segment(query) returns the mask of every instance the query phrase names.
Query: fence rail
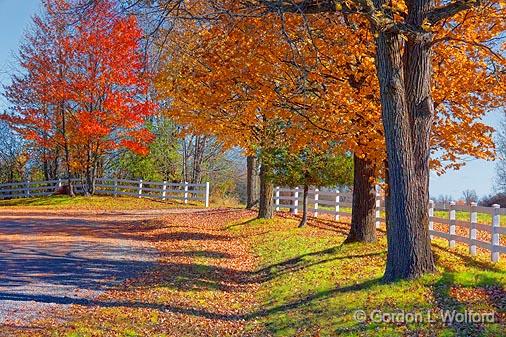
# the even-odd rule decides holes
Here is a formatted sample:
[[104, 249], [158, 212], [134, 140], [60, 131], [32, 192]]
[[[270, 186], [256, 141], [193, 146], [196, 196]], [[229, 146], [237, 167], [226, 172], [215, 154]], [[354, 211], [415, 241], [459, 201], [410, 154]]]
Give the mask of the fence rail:
[[[210, 186], [208, 182], [203, 184], [181, 183], [159, 182], [110, 178], [97, 178], [95, 186], [96, 187], [95, 194], [104, 195], [120, 196], [118, 195], [132, 196], [140, 198], [152, 198], [164, 200], [182, 200], [185, 204], [191, 201], [204, 201], [205, 207], [209, 207], [209, 198]], [[66, 184], [67, 180], [57, 179], [59, 180], [39, 181], [32, 182], [30, 181], [0, 184], [0, 199], [20, 198], [29, 197], [54, 195]], [[85, 186], [80, 179], [71, 179], [75, 192], [80, 193], [84, 192]]]
[[[446, 239], [450, 247], [454, 247], [457, 242], [467, 245], [471, 255], [476, 255], [477, 246], [490, 252], [492, 262], [498, 262], [501, 254], [506, 254], [506, 227], [501, 227], [501, 215], [506, 215], [506, 208], [501, 209], [499, 205], [488, 207], [479, 206], [475, 203], [468, 205], [457, 205], [453, 202], [448, 205], [436, 203], [431, 200], [428, 206], [429, 222], [429, 232], [431, 239], [435, 237]], [[321, 191], [317, 189], [310, 189], [308, 195], [308, 211], [313, 213], [316, 218], [321, 214], [334, 215], [334, 220], [340, 220], [340, 216], [351, 217], [351, 207], [352, 193], [335, 190], [329, 190]], [[292, 213], [297, 214], [302, 208], [303, 189], [299, 188], [292, 189], [276, 187], [274, 195], [275, 210], [290, 209]], [[380, 193], [376, 191], [375, 222], [377, 229], [385, 220], [384, 214], [385, 202]], [[479, 221], [478, 215], [490, 215], [491, 223], [484, 223]], [[468, 220], [457, 219], [457, 212], [463, 212], [468, 213]]]

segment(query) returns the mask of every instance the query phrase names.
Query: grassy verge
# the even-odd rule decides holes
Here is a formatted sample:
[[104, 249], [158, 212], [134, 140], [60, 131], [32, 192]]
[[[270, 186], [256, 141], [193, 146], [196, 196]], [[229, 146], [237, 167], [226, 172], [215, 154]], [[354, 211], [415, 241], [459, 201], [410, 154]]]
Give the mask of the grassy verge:
[[7, 208], [40, 209], [57, 209], [74, 210], [79, 209], [90, 210], [94, 210], [98, 209], [103, 210], [159, 209], [181, 207], [202, 206], [202, 204], [193, 202], [186, 204], [176, 201], [164, 201], [145, 198], [121, 197], [97, 196], [81, 196], [71, 197], [64, 195], [55, 195], [57, 196], [39, 197], [14, 199], [6, 200], [0, 200], [0, 211], [2, 207]]
[[[232, 227], [244, 236], [260, 231], [263, 235], [252, 235], [252, 247], [260, 257], [260, 270], [265, 274], [258, 295], [263, 305], [258, 321], [264, 326], [268, 333], [277, 336], [503, 336], [506, 329], [505, 321], [506, 299], [504, 288], [506, 284], [506, 263], [497, 264], [488, 263], [489, 255], [471, 258], [464, 249], [447, 250], [445, 241], [436, 241], [434, 248], [439, 273], [426, 276], [418, 280], [385, 284], [381, 282], [386, 256], [386, 243], [383, 235], [377, 244], [356, 244], [342, 245], [347, 229], [346, 225], [331, 223], [313, 223], [302, 229], [297, 229], [295, 220], [278, 218], [271, 221], [254, 221], [242, 226]], [[442, 320], [445, 310], [463, 312], [471, 310], [478, 312], [495, 312], [495, 322], [483, 324], [465, 323], [444, 324]], [[419, 316], [411, 322], [382, 323], [378, 321], [381, 313], [397, 313], [412, 312]], [[361, 322], [354, 317], [356, 310], [365, 313], [365, 321]]]

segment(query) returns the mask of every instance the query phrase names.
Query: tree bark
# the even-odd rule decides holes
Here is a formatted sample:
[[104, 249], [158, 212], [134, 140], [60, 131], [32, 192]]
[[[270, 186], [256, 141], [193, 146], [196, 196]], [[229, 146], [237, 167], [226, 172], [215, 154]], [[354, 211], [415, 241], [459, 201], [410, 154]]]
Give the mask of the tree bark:
[[194, 155], [193, 162], [192, 179], [192, 183], [198, 184], [201, 183], [202, 177], [202, 166], [204, 158], [204, 154], [207, 141], [207, 136], [195, 136]]
[[256, 168], [256, 156], [247, 156], [247, 183], [246, 190], [247, 198], [246, 209], [252, 209], [258, 202], [256, 195], [256, 189], [257, 191], [256, 182], [256, 174], [255, 176]]
[[182, 153], [183, 151], [182, 160], [183, 160], [182, 167], [182, 179], [186, 182], [188, 182], [188, 158], [187, 151], [188, 153], [186, 138], [188, 137], [186, 136], [182, 138]]
[[360, 158], [354, 155], [354, 183], [353, 188], [352, 217], [351, 228], [345, 243], [360, 242], [374, 242], [377, 240], [375, 224], [375, 201], [376, 197], [374, 180], [375, 174], [373, 163], [364, 158]]
[[299, 228], [305, 226], [305, 225], [307, 222], [307, 216], [308, 208], [307, 210], [308, 200], [307, 202], [309, 187], [308, 185], [304, 185], [303, 190], [303, 212], [301, 221], [298, 226]]
[[85, 183], [84, 194], [85, 196], [89, 196], [93, 193], [91, 192], [92, 176], [92, 155], [91, 146], [92, 145], [88, 144], [87, 149], [87, 158], [85, 172]]
[[[388, 247], [387, 263], [384, 278], [387, 282], [399, 279], [414, 278], [435, 270], [428, 231], [427, 203], [423, 202], [428, 198], [428, 190], [420, 189], [428, 178], [422, 175], [426, 173], [417, 172], [421, 158], [428, 158], [428, 153], [419, 152], [415, 153], [413, 144], [418, 138], [413, 139], [413, 134], [427, 130], [412, 130], [411, 120], [408, 109], [407, 96], [413, 92], [407, 93], [404, 78], [404, 71], [401, 56], [402, 45], [400, 36], [396, 33], [380, 32], [377, 38], [376, 59], [378, 76], [380, 84], [382, 114], [385, 136], [389, 169], [390, 197], [388, 205], [387, 233]], [[417, 72], [417, 68], [409, 71]]]
[[65, 158], [66, 168], [68, 187], [68, 192], [71, 197], [75, 197], [75, 194], [71, 178], [70, 156], [70, 152], [68, 142], [67, 135], [66, 130], [67, 132], [66, 125], [66, 116], [65, 112], [64, 107], [60, 107], [61, 113], [61, 119], [62, 127], [61, 132], [63, 136], [64, 148], [64, 154]]
[[260, 195], [259, 206], [258, 219], [269, 219], [273, 218], [274, 209], [273, 202], [273, 192], [274, 188], [268, 176], [269, 169], [266, 165], [262, 163], [260, 170]]

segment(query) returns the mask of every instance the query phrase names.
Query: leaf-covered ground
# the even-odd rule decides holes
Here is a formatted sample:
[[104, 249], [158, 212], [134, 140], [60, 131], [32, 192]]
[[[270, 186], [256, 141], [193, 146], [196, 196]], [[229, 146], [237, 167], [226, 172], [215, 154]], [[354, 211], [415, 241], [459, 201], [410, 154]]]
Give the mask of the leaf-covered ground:
[[21, 198], [14, 199], [0, 200], [0, 207], [5, 210], [10, 208], [14, 210], [46, 209], [65, 210], [126, 210], [149, 209], [155, 209], [174, 208], [202, 206], [202, 203], [191, 202], [187, 204], [178, 201], [170, 200], [164, 201], [146, 198], [100, 196], [82, 196], [70, 197], [66, 195], [54, 195], [56, 196], [43, 197]]
[[3, 209], [13, 208], [14, 210], [19, 209], [23, 210], [32, 209], [77, 210], [121, 210], [144, 209], [158, 209], [202, 206], [202, 203], [191, 202], [187, 204], [178, 201], [170, 200], [164, 201], [146, 198], [100, 196], [80, 196], [70, 197], [66, 195], [55, 195], [53, 196], [0, 200], [0, 207]]
[[[435, 241], [434, 246], [439, 272], [416, 280], [383, 285], [381, 278], [386, 259], [385, 239], [382, 233], [378, 244], [358, 244], [342, 245], [349, 225], [325, 220], [311, 220], [306, 228], [296, 229], [297, 220], [286, 214], [269, 221], [254, 220], [254, 213], [240, 210], [217, 209], [189, 214], [171, 214], [162, 219], [145, 223], [139, 234], [160, 252], [159, 266], [105, 294], [89, 305], [75, 306], [63, 315], [64, 320], [38, 321], [40, 329], [28, 335], [38, 336], [307, 336], [506, 336], [506, 263], [490, 264], [488, 254], [482, 253], [473, 259], [464, 246], [448, 250], [446, 241]], [[441, 310], [457, 311], [494, 312], [494, 323], [474, 323], [458, 322], [447, 324], [442, 323]], [[379, 323], [368, 317], [375, 309], [380, 313], [414, 312], [421, 318], [411, 323], [401, 322]], [[364, 321], [357, 320], [353, 314], [360, 309], [368, 316]]]

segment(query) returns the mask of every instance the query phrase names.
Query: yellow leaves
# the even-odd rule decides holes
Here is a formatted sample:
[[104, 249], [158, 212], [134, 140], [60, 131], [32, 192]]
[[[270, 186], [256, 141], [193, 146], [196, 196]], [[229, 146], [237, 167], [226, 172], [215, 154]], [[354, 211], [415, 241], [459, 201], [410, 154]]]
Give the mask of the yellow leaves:
[[395, 0], [397, 1], [393, 1], [392, 5], [397, 11], [398, 12], [403, 13], [407, 13], [407, 6], [404, 0]]
[[426, 31], [432, 31], [432, 26], [428, 19], [426, 17], [423, 21], [422, 26], [421, 24], [422, 29], [424, 29]]
[[[276, 134], [274, 142], [293, 142], [293, 146], [299, 147], [314, 143], [325, 144], [329, 139], [338, 140], [346, 150], [362, 152], [381, 162], [385, 155], [380, 114], [379, 92], [375, 69], [374, 42], [366, 23], [351, 17], [358, 28], [352, 31], [339, 21], [331, 21], [325, 16], [307, 16], [308, 23], [316, 33], [309, 38], [305, 27], [297, 16], [286, 15], [285, 29], [295, 45], [297, 52], [295, 56], [282, 33], [278, 17], [241, 18], [211, 27], [189, 27], [187, 33], [173, 37], [173, 47], [166, 57], [167, 62], [157, 78], [156, 85], [162, 97], [169, 97], [173, 108], [167, 113], [194, 131], [212, 133], [226, 143], [251, 148], [266, 135], [258, 131], [268, 129], [272, 120], [289, 122], [293, 127], [285, 132], [291, 137]], [[444, 156], [456, 160], [464, 155], [487, 156], [492, 143], [489, 131], [476, 122], [487, 110], [504, 101], [506, 88], [491, 79], [486, 53], [462, 42], [449, 41], [434, 46], [434, 98], [438, 105], [432, 145], [443, 150]], [[453, 36], [455, 30], [469, 41], [481, 41], [492, 38], [504, 30], [505, 22], [487, 22], [488, 17], [482, 18], [473, 13], [455, 28], [455, 22], [447, 27], [432, 27], [426, 19], [421, 26], [426, 31], [436, 30], [436, 39]], [[391, 5], [399, 20], [406, 11], [405, 1], [394, 1]], [[321, 132], [315, 125], [325, 128], [332, 133]], [[408, 36], [399, 35], [406, 41]]]

